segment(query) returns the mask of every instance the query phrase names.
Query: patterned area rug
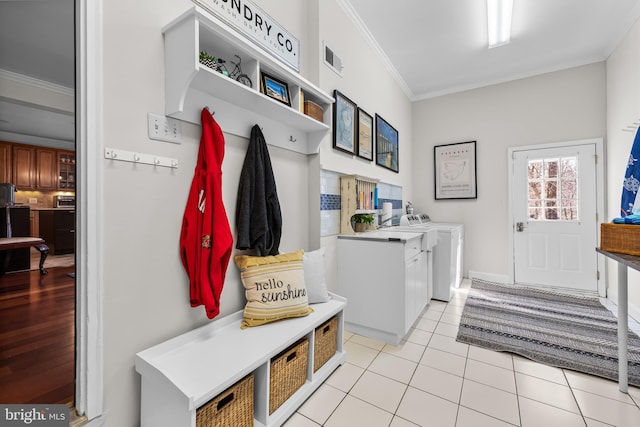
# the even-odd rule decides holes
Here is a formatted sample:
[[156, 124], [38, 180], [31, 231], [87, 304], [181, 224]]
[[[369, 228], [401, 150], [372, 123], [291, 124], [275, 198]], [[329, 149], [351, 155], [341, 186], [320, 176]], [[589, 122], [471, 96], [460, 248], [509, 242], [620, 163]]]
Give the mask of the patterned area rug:
[[[520, 286], [498, 284], [474, 279], [462, 314], [457, 341], [499, 351], [511, 352], [545, 364], [595, 375], [617, 381], [618, 371], [617, 318], [601, 304], [597, 298], [572, 295]], [[628, 340], [629, 384], [640, 386], [640, 338], [630, 330]]]

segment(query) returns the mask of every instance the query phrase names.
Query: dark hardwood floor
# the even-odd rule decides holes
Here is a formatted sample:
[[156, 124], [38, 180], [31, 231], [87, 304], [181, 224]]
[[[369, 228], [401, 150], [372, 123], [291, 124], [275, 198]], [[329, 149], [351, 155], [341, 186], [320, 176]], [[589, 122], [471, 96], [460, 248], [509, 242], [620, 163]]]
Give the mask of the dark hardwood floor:
[[38, 270], [6, 274], [0, 277], [0, 403], [6, 404], [17, 403], [33, 403], [52, 404], [56, 403], [73, 404], [75, 371], [75, 279], [67, 275], [74, 271], [74, 267], [48, 267], [49, 274], [41, 276]]

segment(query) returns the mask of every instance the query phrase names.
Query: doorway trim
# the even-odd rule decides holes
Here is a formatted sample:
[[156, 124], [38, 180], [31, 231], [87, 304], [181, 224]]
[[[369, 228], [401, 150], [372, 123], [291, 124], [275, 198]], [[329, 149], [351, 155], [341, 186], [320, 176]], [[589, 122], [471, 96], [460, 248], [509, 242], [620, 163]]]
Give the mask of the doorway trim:
[[78, 177], [77, 182], [78, 208], [77, 225], [76, 278], [76, 327], [77, 331], [76, 346], [77, 355], [75, 404], [78, 412], [88, 418], [90, 425], [103, 426], [104, 380], [103, 376], [104, 358], [103, 333], [103, 249], [103, 172], [100, 154], [103, 150], [102, 129], [102, 90], [103, 84], [102, 63], [103, 47], [102, 18], [102, 0], [75, 0], [76, 29], [76, 142]]
[[[533, 145], [515, 146], [508, 148], [508, 206], [507, 235], [508, 277], [511, 284], [515, 283], [514, 223], [514, 202], [513, 198], [514, 178], [514, 152], [519, 151], [541, 149], [568, 147], [579, 145], [595, 144], [596, 154], [596, 211], [598, 224], [604, 220], [606, 216], [605, 207], [604, 149], [603, 138], [594, 138], [592, 139], [587, 139], [557, 142]], [[605, 269], [606, 263], [604, 257], [597, 253], [597, 270], [599, 273], [597, 284], [598, 293], [600, 297], [606, 297], [606, 273]], [[596, 230], [598, 246], [600, 241], [600, 236]]]

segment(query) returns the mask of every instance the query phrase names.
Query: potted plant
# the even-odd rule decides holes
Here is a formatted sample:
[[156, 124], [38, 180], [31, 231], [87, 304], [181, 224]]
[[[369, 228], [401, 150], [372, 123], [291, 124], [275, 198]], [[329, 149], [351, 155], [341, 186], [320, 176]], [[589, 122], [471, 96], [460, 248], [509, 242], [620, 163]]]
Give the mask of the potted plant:
[[360, 213], [353, 215], [352, 219], [354, 224], [354, 228], [356, 232], [364, 232], [369, 226], [373, 224], [374, 220], [374, 216], [371, 214]]
[[208, 67], [211, 68], [216, 71], [220, 71], [218, 63], [217, 58], [210, 55], [205, 51], [201, 51], [199, 57], [199, 62]]

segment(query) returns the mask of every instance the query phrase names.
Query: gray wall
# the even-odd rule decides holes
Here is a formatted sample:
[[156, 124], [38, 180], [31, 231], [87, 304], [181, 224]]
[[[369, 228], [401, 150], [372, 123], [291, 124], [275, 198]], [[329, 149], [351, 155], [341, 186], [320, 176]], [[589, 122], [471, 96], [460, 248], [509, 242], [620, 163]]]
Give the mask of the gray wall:
[[[415, 183], [414, 198], [417, 210], [427, 212], [434, 221], [464, 223], [466, 240], [465, 257], [465, 275], [469, 270], [499, 275], [508, 274], [507, 233], [508, 186], [507, 147], [592, 138], [603, 138], [606, 133], [606, 76], [604, 63], [598, 63], [422, 101], [413, 104], [413, 122], [415, 139], [414, 150], [414, 175]], [[434, 200], [433, 147], [437, 145], [469, 141], [476, 140], [478, 198], [469, 200]]]

